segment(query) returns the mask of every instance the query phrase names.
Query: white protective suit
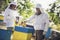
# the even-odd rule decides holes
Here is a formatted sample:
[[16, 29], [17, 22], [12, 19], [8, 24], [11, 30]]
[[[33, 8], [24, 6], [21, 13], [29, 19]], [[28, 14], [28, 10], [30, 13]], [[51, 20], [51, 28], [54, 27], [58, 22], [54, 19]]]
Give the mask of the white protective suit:
[[9, 6], [12, 4], [17, 6], [17, 3], [15, 2], [14, 2], [10, 3], [10, 4], [6, 9], [4, 13], [4, 22], [6, 23], [6, 27], [14, 27], [15, 25], [16, 16], [19, 16], [17, 11], [15, 10], [9, 9]]
[[30, 22], [28, 21], [32, 22], [30, 21], [34, 20], [34, 24], [32, 25], [34, 25], [34, 29], [37, 30], [42, 30], [47, 31], [49, 23], [49, 19], [47, 13], [46, 15], [46, 11], [45, 13], [40, 4], [37, 4], [36, 8], [40, 8], [42, 14], [38, 15], [34, 15], [26, 21]]

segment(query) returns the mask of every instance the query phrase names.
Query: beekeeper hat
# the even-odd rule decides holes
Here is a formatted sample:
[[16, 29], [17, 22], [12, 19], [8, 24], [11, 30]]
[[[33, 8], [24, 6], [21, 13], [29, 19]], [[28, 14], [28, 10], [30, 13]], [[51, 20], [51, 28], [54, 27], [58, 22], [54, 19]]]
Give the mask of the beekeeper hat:
[[36, 4], [35, 8], [39, 8], [41, 12], [42, 13], [44, 13], [42, 14], [46, 13], [41, 4], [39, 3], [37, 4]]
[[12, 4], [18, 6], [17, 2], [11, 2], [10, 5]]
[[36, 4], [36, 8], [41, 8], [42, 7], [41, 4]]

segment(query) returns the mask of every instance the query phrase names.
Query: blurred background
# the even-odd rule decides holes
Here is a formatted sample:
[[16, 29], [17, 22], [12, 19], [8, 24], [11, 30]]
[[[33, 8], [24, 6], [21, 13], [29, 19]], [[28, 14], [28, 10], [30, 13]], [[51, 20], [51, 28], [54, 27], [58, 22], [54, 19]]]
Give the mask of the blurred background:
[[[18, 4], [18, 5], [17, 9], [20, 15], [21, 17], [22, 15], [22, 20], [17, 24], [14, 25], [18, 26], [24, 26], [25, 28], [26, 25], [27, 24], [22, 22], [23, 21], [27, 19], [35, 13], [35, 5], [39, 3], [40, 4], [41, 4], [43, 9], [48, 13], [50, 21], [50, 23], [49, 28], [50, 26], [53, 30], [52, 35], [51, 33], [50, 39], [55, 40], [60, 40], [60, 0], [0, 0], [0, 28], [4, 28], [5, 30], [5, 27], [1, 25], [5, 25], [3, 24], [2, 23], [4, 19], [4, 12], [7, 7], [9, 4], [10, 3], [13, 1], [17, 2]], [[27, 25], [31, 27], [30, 23], [31, 24], [30, 22], [29, 24]], [[22, 24], [19, 23], [21, 22]], [[56, 37], [56, 35], [57, 35], [57, 36]], [[33, 37], [33, 39], [34, 39], [34, 38]]]
[[1, 21], [4, 19], [2, 18], [1, 17], [3, 17], [4, 13], [3, 15], [4, 11], [9, 4], [10, 2], [14, 1], [18, 3], [18, 7], [17, 8], [19, 12], [19, 14], [23, 17], [23, 21], [24, 20], [28, 18], [35, 13], [35, 9], [34, 6], [38, 3], [40, 3], [42, 5], [43, 9], [47, 11], [49, 15], [49, 19], [51, 20], [51, 24], [54, 24], [51, 26], [53, 29], [60, 30], [60, 0], [0, 0], [0, 18]]

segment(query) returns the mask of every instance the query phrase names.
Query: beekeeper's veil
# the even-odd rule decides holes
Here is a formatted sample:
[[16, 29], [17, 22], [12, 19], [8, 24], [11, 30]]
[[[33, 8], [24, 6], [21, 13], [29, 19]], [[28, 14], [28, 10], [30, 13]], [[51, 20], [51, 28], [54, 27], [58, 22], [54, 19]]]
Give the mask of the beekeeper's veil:
[[41, 4], [36, 4], [35, 8], [39, 8], [41, 12], [41, 13], [45, 13], [45, 11], [42, 6]]
[[[10, 10], [9, 8], [11, 4], [16, 5], [17, 7], [17, 2], [11, 2], [5, 10], [4, 15], [4, 22], [6, 22], [7, 16], [9, 14], [11, 14], [11, 11], [14, 15], [13, 16], [18, 15], [16, 10]], [[12, 20], [12, 16], [10, 17]]]
[[10, 9], [9, 8], [11, 4], [18, 6], [17, 3], [18, 2], [11, 2], [6, 9]]

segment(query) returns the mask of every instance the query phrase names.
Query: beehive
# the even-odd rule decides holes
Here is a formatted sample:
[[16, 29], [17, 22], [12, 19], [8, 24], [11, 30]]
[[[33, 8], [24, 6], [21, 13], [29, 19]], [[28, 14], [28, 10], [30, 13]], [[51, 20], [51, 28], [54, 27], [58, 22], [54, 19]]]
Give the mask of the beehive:
[[29, 28], [25, 27], [26, 28], [22, 27], [15, 27], [15, 30], [13, 35], [13, 39], [11, 40], [31, 40], [32, 34], [34, 31], [34, 29], [33, 28]]

